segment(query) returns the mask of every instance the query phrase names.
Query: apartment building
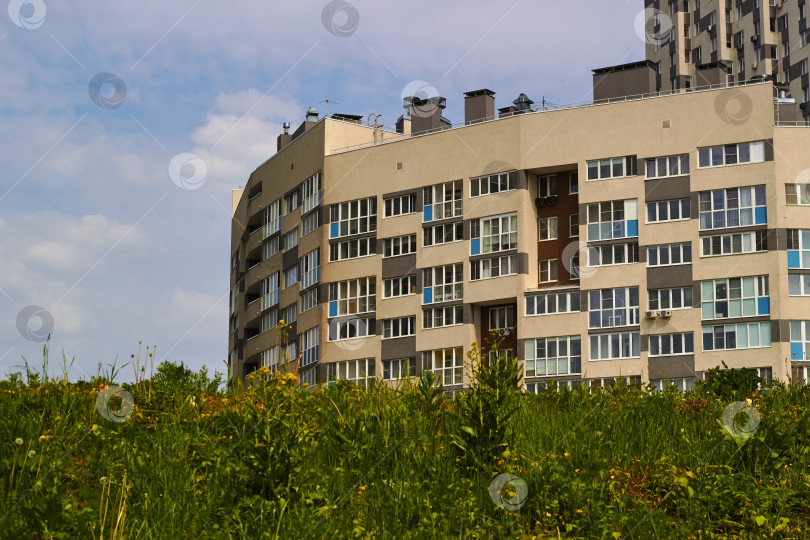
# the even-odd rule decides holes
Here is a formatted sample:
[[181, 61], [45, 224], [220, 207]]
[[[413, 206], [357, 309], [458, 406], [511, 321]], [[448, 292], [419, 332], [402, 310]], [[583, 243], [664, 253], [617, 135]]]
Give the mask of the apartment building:
[[687, 89], [725, 82], [745, 81], [757, 77], [769, 76], [797, 103], [785, 120], [810, 122], [810, 79], [808, 75], [808, 66], [810, 31], [807, 26], [807, 5], [804, 0], [645, 0], [646, 37], [646, 57], [655, 76], [653, 90], [664, 91]]
[[[810, 161], [807, 157], [810, 129], [775, 121], [774, 85], [767, 81], [725, 88], [689, 91], [551, 111], [533, 110], [524, 94], [496, 116], [494, 93], [485, 89], [465, 94], [465, 123], [452, 127], [441, 116], [443, 99], [431, 105], [414, 99], [394, 131], [361, 124], [358, 116], [338, 115], [319, 119], [313, 109], [296, 133], [279, 136], [279, 151], [252, 173], [245, 188], [233, 194], [229, 360], [235, 378], [261, 367], [296, 369], [302, 382], [312, 385], [346, 378], [361, 383], [366, 376], [389, 382], [430, 369], [448, 390], [460, 389], [470, 382], [465, 353], [496, 329], [505, 337], [500, 349], [516, 356], [524, 367], [524, 385], [530, 391], [545, 383], [600, 386], [620, 378], [661, 387], [668, 381], [687, 389], [709, 369], [720, 364], [755, 369], [766, 378], [809, 380], [810, 362]], [[750, 104], [743, 122], [718, 114], [718, 105], [735, 99]], [[285, 339], [277, 325], [282, 318], [289, 325]]]

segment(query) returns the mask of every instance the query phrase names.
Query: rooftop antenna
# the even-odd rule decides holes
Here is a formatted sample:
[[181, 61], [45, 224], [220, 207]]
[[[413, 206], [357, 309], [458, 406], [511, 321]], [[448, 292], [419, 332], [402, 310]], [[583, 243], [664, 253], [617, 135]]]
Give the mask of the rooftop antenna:
[[[328, 104], [330, 103], [330, 99], [329, 101], [328, 96], [325, 97], [327, 98], [323, 101], [317, 102], [320, 103], [325, 103], [325, 116], [329, 117], [328, 116]], [[332, 101], [332, 103], [339, 104], [339, 102], [336, 102]]]

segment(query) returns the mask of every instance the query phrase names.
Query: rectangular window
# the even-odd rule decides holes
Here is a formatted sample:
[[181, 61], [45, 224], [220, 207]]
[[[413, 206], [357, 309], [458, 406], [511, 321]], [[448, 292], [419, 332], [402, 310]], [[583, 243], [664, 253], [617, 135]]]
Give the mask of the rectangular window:
[[294, 303], [280, 310], [280, 318], [288, 325], [297, 321], [297, 304]]
[[730, 255], [744, 253], [762, 252], [768, 250], [767, 237], [767, 231], [754, 231], [744, 233], [728, 234], [705, 237], [701, 237], [702, 249], [702, 256], [711, 256]]
[[500, 332], [507, 331], [511, 331], [515, 325], [515, 319], [514, 308], [510, 306], [489, 308], [489, 331], [495, 330]]
[[662, 310], [688, 309], [693, 307], [693, 291], [692, 287], [675, 288], [648, 290], [649, 310], [653, 311]]
[[416, 359], [412, 356], [411, 358], [407, 358], [383, 361], [383, 380], [389, 381], [396, 380], [407, 377], [413, 377], [417, 375], [416, 370]]
[[538, 241], [557, 240], [557, 227], [558, 217], [545, 217], [543, 218], [539, 218], [538, 223], [539, 234]]
[[376, 320], [373, 318], [349, 318], [351, 319], [335, 320], [329, 322], [329, 342], [346, 340], [369, 337], [375, 335]]
[[363, 238], [343, 241], [330, 244], [330, 262], [334, 262], [351, 259], [369, 256], [376, 254], [376, 237], [367, 237]]
[[302, 221], [302, 236], [305, 236], [313, 232], [319, 228], [320, 224], [320, 212], [314, 212], [306, 216]]
[[314, 285], [319, 282], [320, 273], [319, 262], [319, 249], [316, 249], [303, 256], [300, 260], [300, 265], [302, 289], [306, 289]]
[[459, 325], [463, 324], [463, 305], [433, 308], [423, 310], [423, 329], [431, 329]]
[[810, 230], [787, 229], [787, 236], [788, 264], [788, 269], [810, 269]]
[[424, 269], [423, 272], [423, 304], [427, 304], [460, 300], [463, 298], [463, 271], [462, 262], [448, 265]]
[[457, 180], [427, 187], [424, 188], [424, 196], [423, 219], [424, 222], [453, 218], [462, 216], [462, 184], [461, 180]]
[[280, 238], [279, 236], [276, 236], [271, 239], [262, 245], [262, 260], [268, 259], [279, 252]]
[[461, 347], [428, 351], [423, 354], [424, 365], [428, 367], [436, 376], [436, 381], [441, 385], [446, 386], [459, 385], [463, 383], [463, 349]]
[[656, 335], [649, 336], [649, 357], [660, 356], [685, 355], [694, 353], [694, 334], [691, 332], [687, 333], [683, 333]]
[[573, 214], [569, 214], [569, 237], [573, 238], [579, 236], [579, 216], [578, 212]]
[[415, 316], [382, 320], [383, 328], [383, 339], [390, 339], [411, 336], [415, 336]]
[[319, 302], [319, 298], [318, 287], [303, 294], [301, 298], [301, 313], [305, 312], [317, 306]]
[[648, 246], [648, 253], [647, 262], [648, 267], [667, 266], [686, 264], [692, 264], [692, 258], [691, 243]]
[[589, 291], [589, 328], [606, 328], [639, 325], [639, 287], [630, 287]]
[[691, 219], [691, 199], [685, 197], [685, 199], [651, 202], [647, 203], [647, 223], [658, 223]]
[[736, 188], [699, 192], [700, 207], [700, 230], [708, 230], [722, 228], [747, 226], [767, 223], [767, 217], [765, 185], [750, 187]]
[[384, 298], [391, 298], [411, 295], [415, 294], [416, 286], [416, 277], [412, 275], [403, 277], [389, 278], [384, 280]]
[[424, 227], [423, 232], [424, 233], [423, 242], [424, 246], [432, 246], [455, 242], [463, 240], [463, 222], [458, 222], [440, 225], [436, 225], [431, 227]]
[[376, 197], [372, 197], [331, 205], [331, 212], [330, 238], [336, 238], [377, 231], [377, 201]]
[[805, 361], [810, 360], [810, 321], [790, 321], [790, 339], [791, 361]]
[[665, 391], [668, 387], [673, 386], [675, 387], [677, 391], [682, 393], [693, 389], [694, 379], [693, 377], [686, 377], [684, 378], [662, 379], [650, 380], [649, 385], [653, 391]]
[[810, 275], [794, 274], [788, 274], [789, 296], [810, 296]]
[[617, 239], [638, 236], [638, 201], [634, 199], [626, 200], [602, 202], [587, 205], [587, 216], [588, 222], [587, 229], [589, 241]]
[[551, 259], [549, 260], [543, 260], [539, 261], [539, 283], [545, 283], [554, 282], [558, 280], [557, 269], [557, 259]]
[[278, 304], [280, 297], [280, 272], [275, 272], [262, 281], [261, 292], [261, 310], [263, 311]]
[[415, 193], [384, 199], [384, 216], [385, 218], [416, 213], [417, 198]]
[[646, 159], [646, 178], [650, 179], [686, 175], [690, 174], [689, 163], [689, 154], [682, 154], [684, 155], [671, 156]]
[[392, 238], [386, 238], [384, 241], [384, 257], [396, 257], [396, 256], [412, 254], [416, 253], [416, 234]]
[[351, 360], [336, 362], [327, 364], [327, 377], [328, 381], [347, 380], [352, 382], [362, 388], [366, 388], [366, 380], [370, 383], [375, 379], [375, 373], [376, 361], [373, 357], [368, 359]]
[[590, 267], [605, 266], [624, 264], [639, 263], [639, 247], [638, 243], [622, 243], [592, 247], [588, 247], [588, 263]]
[[281, 199], [279, 199], [269, 205], [263, 212], [264, 237], [266, 238], [279, 231], [281, 222]]
[[524, 369], [525, 377], [538, 377], [577, 374], [581, 374], [581, 336], [558, 337], [531, 339], [525, 340], [525, 356]]
[[546, 197], [557, 196], [557, 182], [556, 175], [552, 175], [548, 176], [538, 176], [538, 197]]
[[305, 331], [301, 334], [301, 347], [300, 347], [302, 355], [301, 367], [307, 366], [318, 361], [319, 357], [319, 327], [315, 327]]
[[600, 180], [633, 176], [636, 174], [635, 168], [636, 156], [621, 157], [597, 160], [587, 161], [588, 180]]
[[503, 173], [470, 179], [471, 189], [471, 197], [475, 197], [517, 189], [513, 182], [517, 174]]
[[517, 274], [517, 255], [504, 256], [478, 260], [471, 262], [471, 281], [494, 278]]
[[274, 328], [278, 325], [278, 310], [275, 309], [261, 316], [261, 333], [266, 332]]
[[704, 281], [701, 282], [701, 307], [703, 320], [770, 315], [769, 281], [767, 276], [754, 276], [756, 277], [732, 278]]
[[617, 333], [598, 334], [590, 335], [590, 352], [589, 357], [591, 361], [636, 358], [640, 357], [640, 332], [623, 332]]
[[374, 277], [363, 277], [365, 278], [353, 279], [329, 284], [329, 317], [335, 317], [345, 315], [366, 313], [375, 311], [376, 307], [376, 286]]
[[707, 351], [771, 347], [771, 322], [762, 322], [760, 323], [744, 323], [727, 325], [703, 327], [703, 350]]
[[284, 249], [285, 251], [289, 250], [298, 245], [298, 230], [297, 228], [283, 236], [284, 242]]
[[701, 148], [698, 149], [699, 164], [699, 168], [704, 168], [749, 163], [765, 162], [764, 141], [756, 141], [758, 142], [743, 143]]
[[808, 188], [807, 184], [785, 184], [786, 204], [791, 205], [810, 205], [810, 188]]
[[579, 189], [578, 186], [578, 171], [573, 171], [569, 173], [569, 194], [578, 194]]
[[321, 202], [321, 177], [320, 173], [317, 173], [303, 183], [302, 188], [303, 199], [302, 204], [302, 213], [306, 213], [317, 207]]
[[276, 370], [278, 363], [278, 346], [274, 346], [261, 352], [260, 355], [260, 363], [261, 367], [268, 367], [272, 372]]
[[300, 206], [299, 191], [295, 191], [294, 193], [285, 198], [286, 214], [290, 214], [294, 211]]
[[485, 254], [517, 249], [517, 214], [506, 215], [485, 218], [471, 221], [471, 255]]
[[525, 300], [526, 304], [525, 313], [528, 316], [541, 315], [549, 315], [574, 312], [581, 312], [580, 291], [573, 292], [553, 293], [541, 295], [527, 296]]

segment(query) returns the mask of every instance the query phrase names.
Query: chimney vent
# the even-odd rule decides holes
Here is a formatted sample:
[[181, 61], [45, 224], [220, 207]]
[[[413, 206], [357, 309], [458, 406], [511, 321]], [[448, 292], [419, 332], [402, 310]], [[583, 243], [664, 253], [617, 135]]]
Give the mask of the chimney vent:
[[476, 91], [465, 92], [465, 124], [467, 125], [488, 120], [495, 119], [495, 92], [488, 89], [474, 90]]
[[309, 122], [313, 122], [317, 123], [319, 119], [319, 113], [317, 109], [313, 107], [310, 107], [306, 114], [306, 121]]
[[284, 122], [283, 124], [284, 134], [287, 135], [289, 134], [290, 124], [289, 122]]

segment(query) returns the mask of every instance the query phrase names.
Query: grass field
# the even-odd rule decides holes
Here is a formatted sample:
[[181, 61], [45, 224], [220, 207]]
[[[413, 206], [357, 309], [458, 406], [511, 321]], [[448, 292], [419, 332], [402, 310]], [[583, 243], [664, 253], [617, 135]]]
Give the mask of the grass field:
[[[674, 391], [651, 393], [622, 385], [599, 391], [550, 389], [536, 396], [513, 390], [518, 370], [504, 359], [480, 368], [471, 391], [449, 397], [424, 378], [395, 390], [379, 383], [366, 390], [344, 383], [315, 392], [298, 389], [295, 375], [257, 374], [254, 386], [241, 393], [222, 389], [221, 380], [171, 364], [163, 364], [153, 378], [118, 389], [103, 377], [72, 383], [29, 370], [0, 382], [0, 534], [4, 538], [422, 538], [445, 537], [493, 538], [680, 538], [807, 537], [810, 524], [810, 388], [776, 386], [739, 396], [740, 389], [702, 388], [682, 395]], [[724, 426], [723, 413], [735, 400], [744, 410]]]

